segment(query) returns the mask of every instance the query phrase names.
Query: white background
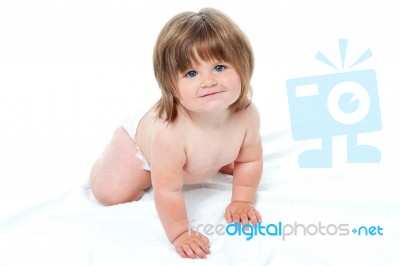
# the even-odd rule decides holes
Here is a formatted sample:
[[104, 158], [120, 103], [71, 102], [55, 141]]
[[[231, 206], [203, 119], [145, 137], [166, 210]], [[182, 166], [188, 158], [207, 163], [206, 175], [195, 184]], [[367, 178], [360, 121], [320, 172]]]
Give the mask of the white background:
[[[400, 26], [400, 9], [398, 1], [337, 1], [165, 1], [81, 0], [41, 1], [0, 0], [0, 218], [19, 211], [35, 203], [59, 194], [86, 181], [93, 163], [109, 140], [123, 113], [144, 101], [154, 101], [159, 97], [159, 92], [152, 70], [152, 52], [155, 40], [161, 28], [168, 19], [182, 11], [197, 11], [203, 7], [210, 6], [220, 9], [234, 19], [247, 34], [253, 46], [256, 59], [256, 69], [253, 77], [254, 99], [262, 114], [262, 134], [286, 134], [282, 141], [287, 145], [296, 145], [287, 133], [290, 127], [286, 94], [286, 80], [290, 78], [334, 73], [336, 71], [313, 59], [318, 49], [336, 64], [341, 64], [337, 39], [348, 38], [348, 60], [353, 61], [367, 49], [371, 49], [374, 56], [358, 66], [353, 70], [376, 69], [383, 124], [383, 130], [359, 138], [378, 147], [382, 153], [382, 167], [397, 165], [398, 137], [399, 93], [400, 85], [398, 72], [400, 59], [398, 31]], [[297, 152], [276, 167], [297, 167]], [[270, 143], [271, 148], [278, 150], [281, 143]]]

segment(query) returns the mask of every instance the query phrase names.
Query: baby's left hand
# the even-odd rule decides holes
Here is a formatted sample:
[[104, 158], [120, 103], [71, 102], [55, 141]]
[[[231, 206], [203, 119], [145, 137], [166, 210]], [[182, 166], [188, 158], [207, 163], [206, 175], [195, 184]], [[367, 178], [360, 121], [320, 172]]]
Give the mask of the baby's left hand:
[[259, 212], [255, 209], [254, 204], [248, 203], [249, 202], [236, 201], [232, 201], [227, 207], [225, 213], [225, 218], [228, 223], [237, 222], [242, 224], [246, 224], [250, 221], [253, 225], [259, 223], [257, 222], [261, 222], [261, 216]]

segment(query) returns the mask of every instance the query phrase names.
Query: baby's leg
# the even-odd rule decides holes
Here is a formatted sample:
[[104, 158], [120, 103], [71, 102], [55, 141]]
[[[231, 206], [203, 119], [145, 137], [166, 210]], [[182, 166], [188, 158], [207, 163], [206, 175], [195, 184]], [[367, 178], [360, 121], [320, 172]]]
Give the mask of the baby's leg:
[[95, 163], [92, 168], [90, 176], [90, 185], [95, 198], [101, 203], [105, 205], [112, 205], [137, 200], [143, 195], [145, 189], [150, 187], [151, 183], [150, 172], [142, 168], [143, 162], [136, 157], [137, 148], [135, 143], [123, 128], [119, 127], [115, 131], [111, 141], [100, 158]]

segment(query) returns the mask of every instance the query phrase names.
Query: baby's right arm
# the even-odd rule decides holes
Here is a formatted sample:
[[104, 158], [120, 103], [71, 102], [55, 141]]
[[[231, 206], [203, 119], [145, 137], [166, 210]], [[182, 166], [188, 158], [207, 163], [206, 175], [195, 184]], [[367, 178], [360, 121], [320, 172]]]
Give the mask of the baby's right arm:
[[155, 198], [156, 208], [165, 231], [170, 242], [174, 245], [177, 252], [182, 258], [206, 258], [206, 255], [210, 253], [208, 239], [203, 235], [193, 230], [188, 231], [188, 221], [182, 193], [177, 191], [169, 191], [159, 187], [155, 192]]
[[152, 138], [151, 163], [152, 167], [151, 174], [152, 183], [154, 190], [154, 198], [157, 211], [164, 229], [170, 242], [173, 243], [180, 256], [187, 258], [197, 258], [195, 257], [205, 258], [209, 251], [209, 244], [208, 239], [204, 236], [195, 232], [188, 233], [188, 221], [184, 199], [181, 191], [183, 184], [183, 170], [186, 160], [185, 151], [182, 139], [176, 133], [172, 124], [167, 125], [164, 123], [156, 123], [154, 129]]

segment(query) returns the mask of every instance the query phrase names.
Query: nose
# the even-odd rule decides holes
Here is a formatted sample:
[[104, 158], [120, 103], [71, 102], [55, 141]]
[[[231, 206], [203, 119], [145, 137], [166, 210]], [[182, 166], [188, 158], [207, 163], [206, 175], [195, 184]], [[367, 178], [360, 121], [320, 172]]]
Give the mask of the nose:
[[217, 84], [217, 80], [211, 75], [208, 75], [206, 76], [202, 79], [201, 84], [200, 84], [202, 88], [207, 88], [215, 86]]

